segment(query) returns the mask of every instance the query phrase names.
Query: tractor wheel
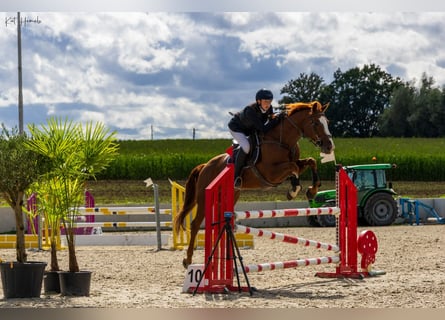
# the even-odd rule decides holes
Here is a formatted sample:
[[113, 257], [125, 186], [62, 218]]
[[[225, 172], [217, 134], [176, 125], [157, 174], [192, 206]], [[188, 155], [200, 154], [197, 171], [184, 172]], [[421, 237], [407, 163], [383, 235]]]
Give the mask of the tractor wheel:
[[[317, 218], [318, 222], [321, 227], [335, 227], [336, 225], [336, 216], [334, 215], [318, 215]], [[324, 207], [334, 207], [336, 206], [336, 202], [334, 201], [329, 201], [322, 206]]]
[[372, 226], [385, 226], [390, 225], [394, 222], [397, 217], [398, 212], [397, 203], [391, 195], [387, 193], [376, 193], [369, 198], [366, 203], [364, 207], [363, 216], [367, 223]]
[[317, 216], [307, 216], [307, 221], [309, 225], [309, 226], [314, 227], [320, 227], [320, 225], [317, 219]]
[[335, 227], [336, 225], [336, 216], [334, 215], [321, 215], [317, 217], [318, 222], [321, 227]]

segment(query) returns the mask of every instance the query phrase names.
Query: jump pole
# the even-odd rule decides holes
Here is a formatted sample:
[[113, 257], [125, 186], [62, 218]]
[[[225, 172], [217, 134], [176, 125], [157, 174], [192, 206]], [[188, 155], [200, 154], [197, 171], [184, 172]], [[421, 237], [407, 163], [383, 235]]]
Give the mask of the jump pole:
[[322, 242], [311, 240], [306, 239], [301, 237], [293, 236], [288, 235], [276, 232], [249, 227], [242, 225], [235, 225], [235, 231], [241, 233], [252, 234], [258, 237], [266, 237], [272, 240], [274, 240], [294, 244], [298, 244], [306, 247], [311, 246], [319, 249], [323, 249], [331, 251], [338, 252], [339, 250], [338, 245], [330, 244]]
[[[338, 263], [335, 272], [316, 273], [318, 277], [335, 278], [362, 278], [372, 274], [366, 270], [375, 260], [375, 254], [377, 250], [377, 241], [372, 231], [365, 230], [357, 240], [357, 189], [341, 166], [337, 164], [336, 171], [337, 206], [340, 210], [340, 215], [337, 222], [336, 232], [339, 255], [330, 257], [323, 257], [262, 264], [258, 265], [245, 266], [245, 271], [258, 271], [279, 269], [328, 263]], [[206, 230], [205, 257], [208, 258], [213, 249], [215, 235], [219, 233], [223, 212], [233, 211], [233, 197], [234, 193], [233, 184], [233, 165], [229, 164], [206, 189]], [[205, 281], [203, 287], [198, 288], [197, 292], [210, 292], [214, 293], [241, 290], [233, 285], [234, 268], [232, 247], [225, 245], [225, 241], [221, 241], [219, 250], [215, 250], [213, 262], [203, 276]], [[358, 271], [357, 258], [357, 251], [362, 254], [362, 271]], [[309, 215], [315, 213], [310, 211]], [[292, 212], [296, 215], [297, 211]]]

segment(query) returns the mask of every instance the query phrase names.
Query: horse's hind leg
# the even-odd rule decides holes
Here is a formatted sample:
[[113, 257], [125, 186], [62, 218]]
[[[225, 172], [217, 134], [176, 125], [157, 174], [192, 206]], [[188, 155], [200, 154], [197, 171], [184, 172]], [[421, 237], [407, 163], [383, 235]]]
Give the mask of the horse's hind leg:
[[203, 220], [203, 215], [197, 214], [195, 218], [191, 223], [190, 229], [191, 227], [190, 236], [190, 241], [187, 250], [186, 258], [184, 259], [183, 260], [183, 264], [184, 268], [186, 268], [191, 264], [195, 246], [195, 241], [200, 228], [200, 226]]

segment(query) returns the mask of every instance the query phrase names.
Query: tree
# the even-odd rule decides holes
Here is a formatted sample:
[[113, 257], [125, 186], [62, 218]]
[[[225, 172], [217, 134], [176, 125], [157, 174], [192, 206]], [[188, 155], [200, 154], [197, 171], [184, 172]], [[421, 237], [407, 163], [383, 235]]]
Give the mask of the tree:
[[19, 263], [27, 262], [27, 258], [25, 242], [24, 203], [25, 194], [32, 183], [38, 179], [39, 175], [49, 170], [48, 159], [41, 155], [26, 148], [26, 143], [28, 139], [24, 133], [21, 135], [16, 127], [10, 131], [2, 124], [0, 135], [0, 192], [6, 201], [13, 210], [15, 215], [16, 229], [16, 258]]
[[420, 137], [437, 137], [443, 135], [445, 130], [444, 127], [445, 115], [443, 95], [439, 87], [434, 87], [435, 80], [431, 77], [428, 77], [424, 72], [421, 79], [421, 85], [414, 99], [414, 108], [409, 113], [408, 122], [414, 131], [414, 135]]
[[408, 120], [408, 115], [414, 108], [414, 99], [416, 92], [415, 88], [412, 83], [407, 83], [395, 89], [390, 101], [390, 107], [385, 109], [378, 121], [379, 125], [379, 135], [383, 136], [402, 137], [413, 137], [414, 131]]
[[445, 135], [445, 94], [444, 90], [434, 86], [435, 80], [423, 73], [420, 82], [420, 86], [416, 88], [414, 80], [401, 86], [394, 91], [389, 107], [379, 119], [380, 134], [383, 136], [408, 137], [416, 136], [417, 137], [441, 137]]
[[323, 78], [313, 72], [309, 75], [304, 73], [300, 73], [299, 77], [295, 80], [291, 80], [281, 89], [280, 94], [288, 94], [279, 101], [280, 104], [287, 104], [297, 102], [308, 102], [316, 100], [322, 101], [323, 93], [326, 88]]
[[433, 120], [438, 122], [438, 126], [439, 136], [443, 137], [444, 135], [445, 137], [445, 85], [443, 85], [441, 92], [441, 101], [439, 113], [435, 118], [436, 119]]
[[331, 107], [328, 109], [327, 114], [331, 122], [330, 127], [334, 136], [351, 137], [370, 137], [378, 134], [378, 120], [380, 116], [389, 105], [390, 98], [393, 90], [402, 84], [400, 78], [394, 78], [388, 73], [382, 70], [377, 66], [372, 64], [370, 65], [364, 65], [361, 69], [357, 67], [351, 69], [343, 73], [339, 68], [334, 74], [334, 79], [327, 90], [331, 96]]

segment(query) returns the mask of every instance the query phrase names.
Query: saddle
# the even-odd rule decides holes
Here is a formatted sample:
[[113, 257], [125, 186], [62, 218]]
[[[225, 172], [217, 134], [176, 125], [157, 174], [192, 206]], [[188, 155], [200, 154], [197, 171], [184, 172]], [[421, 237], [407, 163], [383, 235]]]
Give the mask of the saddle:
[[[255, 132], [255, 133], [249, 136], [249, 142], [251, 146], [251, 150], [247, 156], [246, 160], [246, 164], [245, 167], [255, 166], [255, 164], [259, 161], [261, 154], [260, 146], [261, 142], [260, 138], [257, 132]], [[237, 155], [241, 147], [240, 147], [238, 143], [234, 140], [232, 146], [233, 153], [229, 159], [229, 163], [234, 163]]]

